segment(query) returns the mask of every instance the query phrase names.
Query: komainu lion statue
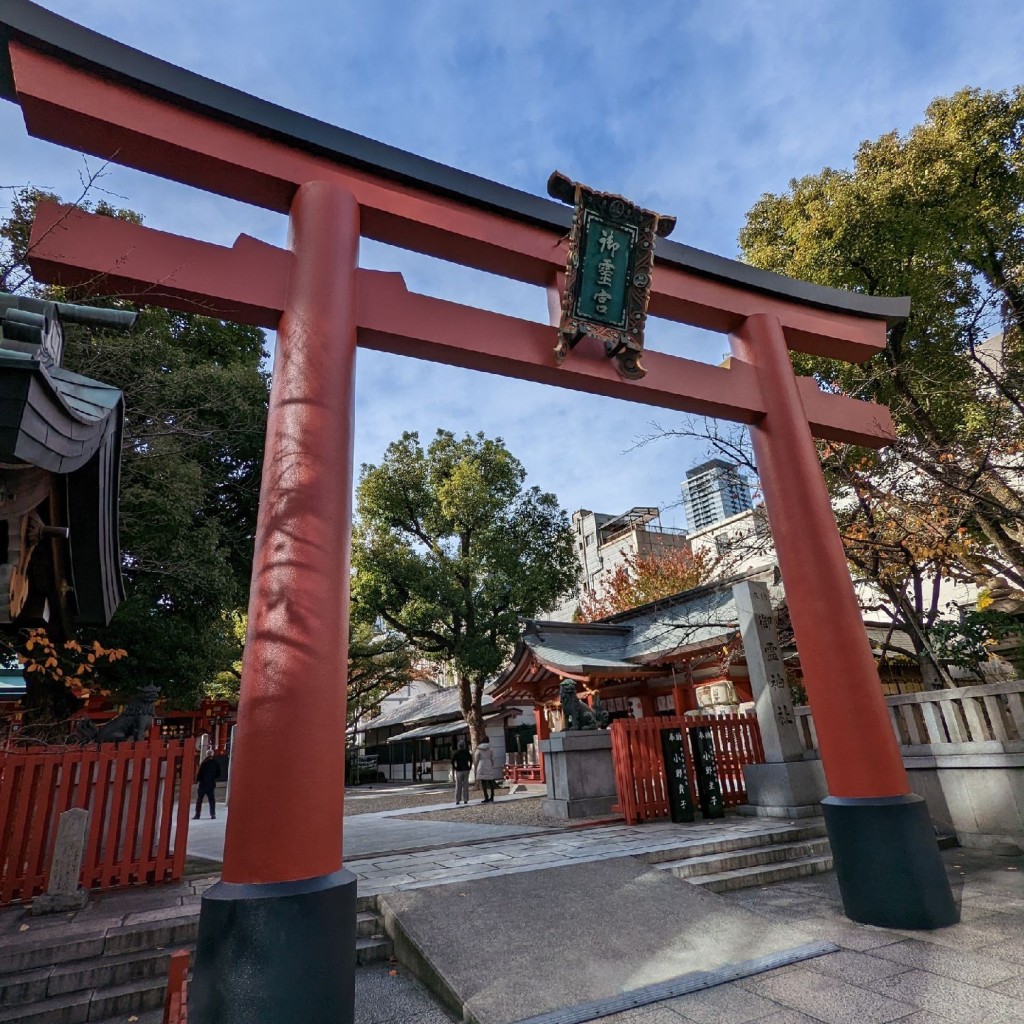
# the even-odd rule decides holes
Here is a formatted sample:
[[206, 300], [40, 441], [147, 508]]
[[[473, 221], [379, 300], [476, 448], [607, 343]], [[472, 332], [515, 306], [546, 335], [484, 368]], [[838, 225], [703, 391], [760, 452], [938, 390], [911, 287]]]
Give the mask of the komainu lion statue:
[[589, 707], [578, 698], [576, 691], [576, 686], [574, 680], [562, 679], [560, 686], [560, 699], [566, 730], [579, 730], [602, 729], [608, 726], [609, 714], [601, 705], [598, 696], [594, 698], [593, 707]]
[[81, 719], [76, 726], [75, 737], [80, 744], [92, 743], [117, 742], [128, 740], [140, 741], [145, 739], [155, 717], [155, 703], [159, 695], [160, 687], [150, 684], [139, 689], [133, 699], [117, 717], [97, 728], [91, 721]]

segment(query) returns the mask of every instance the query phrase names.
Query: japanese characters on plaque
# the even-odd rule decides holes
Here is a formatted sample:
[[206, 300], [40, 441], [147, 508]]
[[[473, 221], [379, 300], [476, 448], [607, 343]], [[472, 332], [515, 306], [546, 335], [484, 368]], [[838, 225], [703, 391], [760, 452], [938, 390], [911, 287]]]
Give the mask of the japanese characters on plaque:
[[734, 586], [733, 591], [747, 665], [767, 762], [802, 760], [803, 750], [793, 710], [792, 699], [778, 640], [777, 617], [772, 605], [767, 583], [747, 581]]
[[686, 823], [695, 821], [695, 811], [689, 783], [685, 745], [685, 737], [682, 729], [677, 728], [659, 729], [661, 742], [666, 784], [671, 819], [672, 823]]
[[547, 182], [549, 194], [575, 207], [569, 239], [565, 285], [562, 296], [561, 317], [555, 355], [559, 364], [583, 337], [590, 336], [604, 343], [606, 355], [616, 360], [619, 373], [627, 379], [641, 379], [646, 372], [641, 363], [654, 257], [655, 236], [667, 236], [675, 226], [675, 219], [646, 210], [617, 195], [597, 192], [555, 171]]
[[725, 808], [718, 776], [713, 736], [710, 727], [697, 727], [689, 730], [693, 753], [698, 792], [702, 814], [705, 819], [724, 817]]

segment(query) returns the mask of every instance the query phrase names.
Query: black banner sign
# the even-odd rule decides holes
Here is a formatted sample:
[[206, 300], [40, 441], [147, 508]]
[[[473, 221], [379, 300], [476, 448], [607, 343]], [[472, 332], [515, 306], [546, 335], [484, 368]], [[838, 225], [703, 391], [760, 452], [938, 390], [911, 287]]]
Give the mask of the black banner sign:
[[722, 818], [726, 814], [720, 787], [711, 729], [707, 727], [699, 727], [689, 730], [693, 752], [700, 804], [704, 818]]
[[684, 738], [682, 729], [659, 729], [660, 735], [671, 820], [674, 823], [686, 823], [695, 821], [695, 811], [688, 778]]

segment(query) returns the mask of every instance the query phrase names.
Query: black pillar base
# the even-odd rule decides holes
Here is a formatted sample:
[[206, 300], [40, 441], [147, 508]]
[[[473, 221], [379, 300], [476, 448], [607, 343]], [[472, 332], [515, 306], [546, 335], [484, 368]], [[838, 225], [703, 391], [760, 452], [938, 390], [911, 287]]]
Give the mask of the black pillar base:
[[959, 907], [955, 904], [925, 800], [915, 794], [883, 798], [847, 798], [827, 797], [821, 802], [846, 915], [854, 921], [884, 927], [911, 929], [934, 929], [955, 924], [959, 919]]
[[343, 868], [327, 876], [288, 882], [257, 884], [217, 883], [203, 896], [193, 978], [189, 988], [188, 1013], [190, 1024], [350, 1024], [354, 1018], [354, 987], [356, 924], [356, 878]]

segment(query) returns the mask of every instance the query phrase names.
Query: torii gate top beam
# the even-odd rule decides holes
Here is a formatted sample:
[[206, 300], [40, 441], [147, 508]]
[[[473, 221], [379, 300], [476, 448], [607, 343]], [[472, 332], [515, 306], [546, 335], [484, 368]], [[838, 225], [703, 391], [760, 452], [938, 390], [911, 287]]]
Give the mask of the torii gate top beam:
[[[21, 104], [30, 133], [54, 142], [258, 205], [287, 213], [297, 187], [312, 178], [342, 178], [360, 202], [364, 235], [546, 287], [565, 263], [561, 245], [572, 214], [565, 206], [403, 151], [256, 98], [160, 60], [66, 20], [26, 0], [6, 0], [0, 26], [0, 95]], [[884, 345], [886, 325], [908, 315], [909, 299], [868, 296], [801, 282], [660, 238], [650, 313], [726, 333], [757, 311], [778, 314], [792, 349], [852, 361], [862, 361]]]

